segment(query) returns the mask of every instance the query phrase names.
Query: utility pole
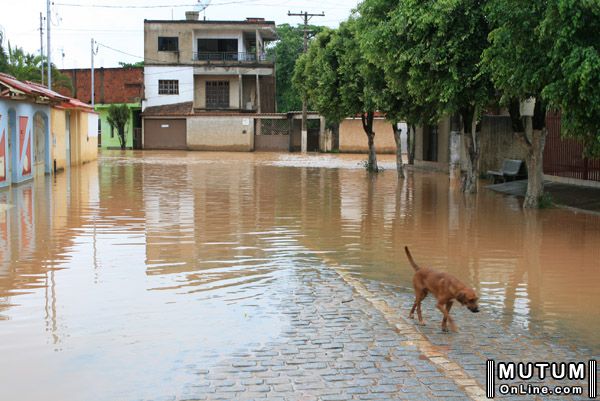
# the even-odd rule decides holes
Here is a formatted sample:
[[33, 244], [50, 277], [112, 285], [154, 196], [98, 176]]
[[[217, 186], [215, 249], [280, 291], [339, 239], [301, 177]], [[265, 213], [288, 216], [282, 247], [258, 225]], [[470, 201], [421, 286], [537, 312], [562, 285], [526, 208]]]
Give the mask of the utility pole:
[[40, 46], [41, 66], [41, 85], [44, 85], [44, 61], [45, 63], [44, 56], [43, 35], [43, 19], [42, 12], [40, 12]]
[[[298, 16], [303, 17], [304, 21], [303, 38], [303, 52], [306, 53], [308, 49], [308, 24], [309, 20], [316, 16], [325, 16], [324, 11], [319, 14], [314, 14], [306, 12], [294, 13], [288, 12], [288, 16]], [[301, 152], [306, 154], [307, 150], [307, 97], [305, 92], [303, 96], [302, 114], [301, 143]]]
[[95, 92], [94, 77], [94, 55], [96, 55], [98, 51], [98, 47], [94, 50], [95, 41], [92, 37], [91, 42], [91, 105], [93, 109], [95, 102], [95, 95], [94, 90]]
[[52, 78], [51, 73], [52, 69], [51, 67], [52, 63], [51, 58], [51, 7], [50, 0], [47, 0], [47, 18], [46, 16], [47, 22], [47, 61], [48, 89], [52, 90]]

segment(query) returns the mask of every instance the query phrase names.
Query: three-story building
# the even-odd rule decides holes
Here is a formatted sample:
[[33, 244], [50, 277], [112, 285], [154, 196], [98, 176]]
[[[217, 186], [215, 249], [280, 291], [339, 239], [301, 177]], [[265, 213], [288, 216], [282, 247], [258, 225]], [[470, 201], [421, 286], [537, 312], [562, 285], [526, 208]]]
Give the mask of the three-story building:
[[144, 131], [144, 148], [151, 149], [247, 150], [254, 149], [254, 116], [260, 113], [275, 113], [275, 61], [267, 56], [265, 44], [276, 39], [276, 23], [259, 18], [248, 18], [243, 21], [212, 21], [200, 20], [197, 12], [186, 12], [186, 20], [144, 20], [144, 97], [142, 104]]

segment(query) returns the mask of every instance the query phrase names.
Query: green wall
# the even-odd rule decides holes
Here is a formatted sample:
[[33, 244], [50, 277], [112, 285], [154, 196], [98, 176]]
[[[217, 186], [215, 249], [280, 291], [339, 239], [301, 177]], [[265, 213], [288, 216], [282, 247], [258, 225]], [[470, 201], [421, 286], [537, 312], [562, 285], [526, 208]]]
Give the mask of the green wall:
[[[95, 111], [99, 113], [99, 118], [101, 125], [101, 143], [99, 146], [104, 149], [111, 148], [120, 148], [120, 143], [117, 131], [112, 129], [107, 120], [109, 104], [97, 104], [95, 107]], [[127, 105], [130, 109], [130, 118], [125, 128], [126, 148], [133, 148], [133, 111], [142, 109], [138, 103], [132, 103]]]

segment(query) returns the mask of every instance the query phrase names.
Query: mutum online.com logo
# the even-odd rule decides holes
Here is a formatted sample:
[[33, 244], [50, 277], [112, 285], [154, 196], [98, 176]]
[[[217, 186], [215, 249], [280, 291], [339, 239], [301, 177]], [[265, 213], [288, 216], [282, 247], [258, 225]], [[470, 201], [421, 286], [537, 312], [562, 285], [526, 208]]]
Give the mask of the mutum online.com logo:
[[597, 360], [590, 360], [586, 362], [497, 362], [493, 360], [487, 360], [486, 371], [486, 398], [494, 398], [498, 395], [503, 396], [537, 395], [558, 396], [583, 396], [587, 383], [587, 396], [591, 399], [597, 398]]

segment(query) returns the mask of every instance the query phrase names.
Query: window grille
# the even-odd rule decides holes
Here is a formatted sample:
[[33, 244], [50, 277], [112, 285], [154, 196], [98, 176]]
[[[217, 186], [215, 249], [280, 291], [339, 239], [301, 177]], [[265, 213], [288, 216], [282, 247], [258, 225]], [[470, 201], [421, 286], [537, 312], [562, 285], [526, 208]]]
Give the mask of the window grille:
[[179, 94], [179, 89], [178, 80], [159, 80], [158, 83], [159, 83], [158, 92], [159, 94], [166, 95], [175, 95]]
[[206, 108], [229, 108], [229, 81], [206, 81]]

